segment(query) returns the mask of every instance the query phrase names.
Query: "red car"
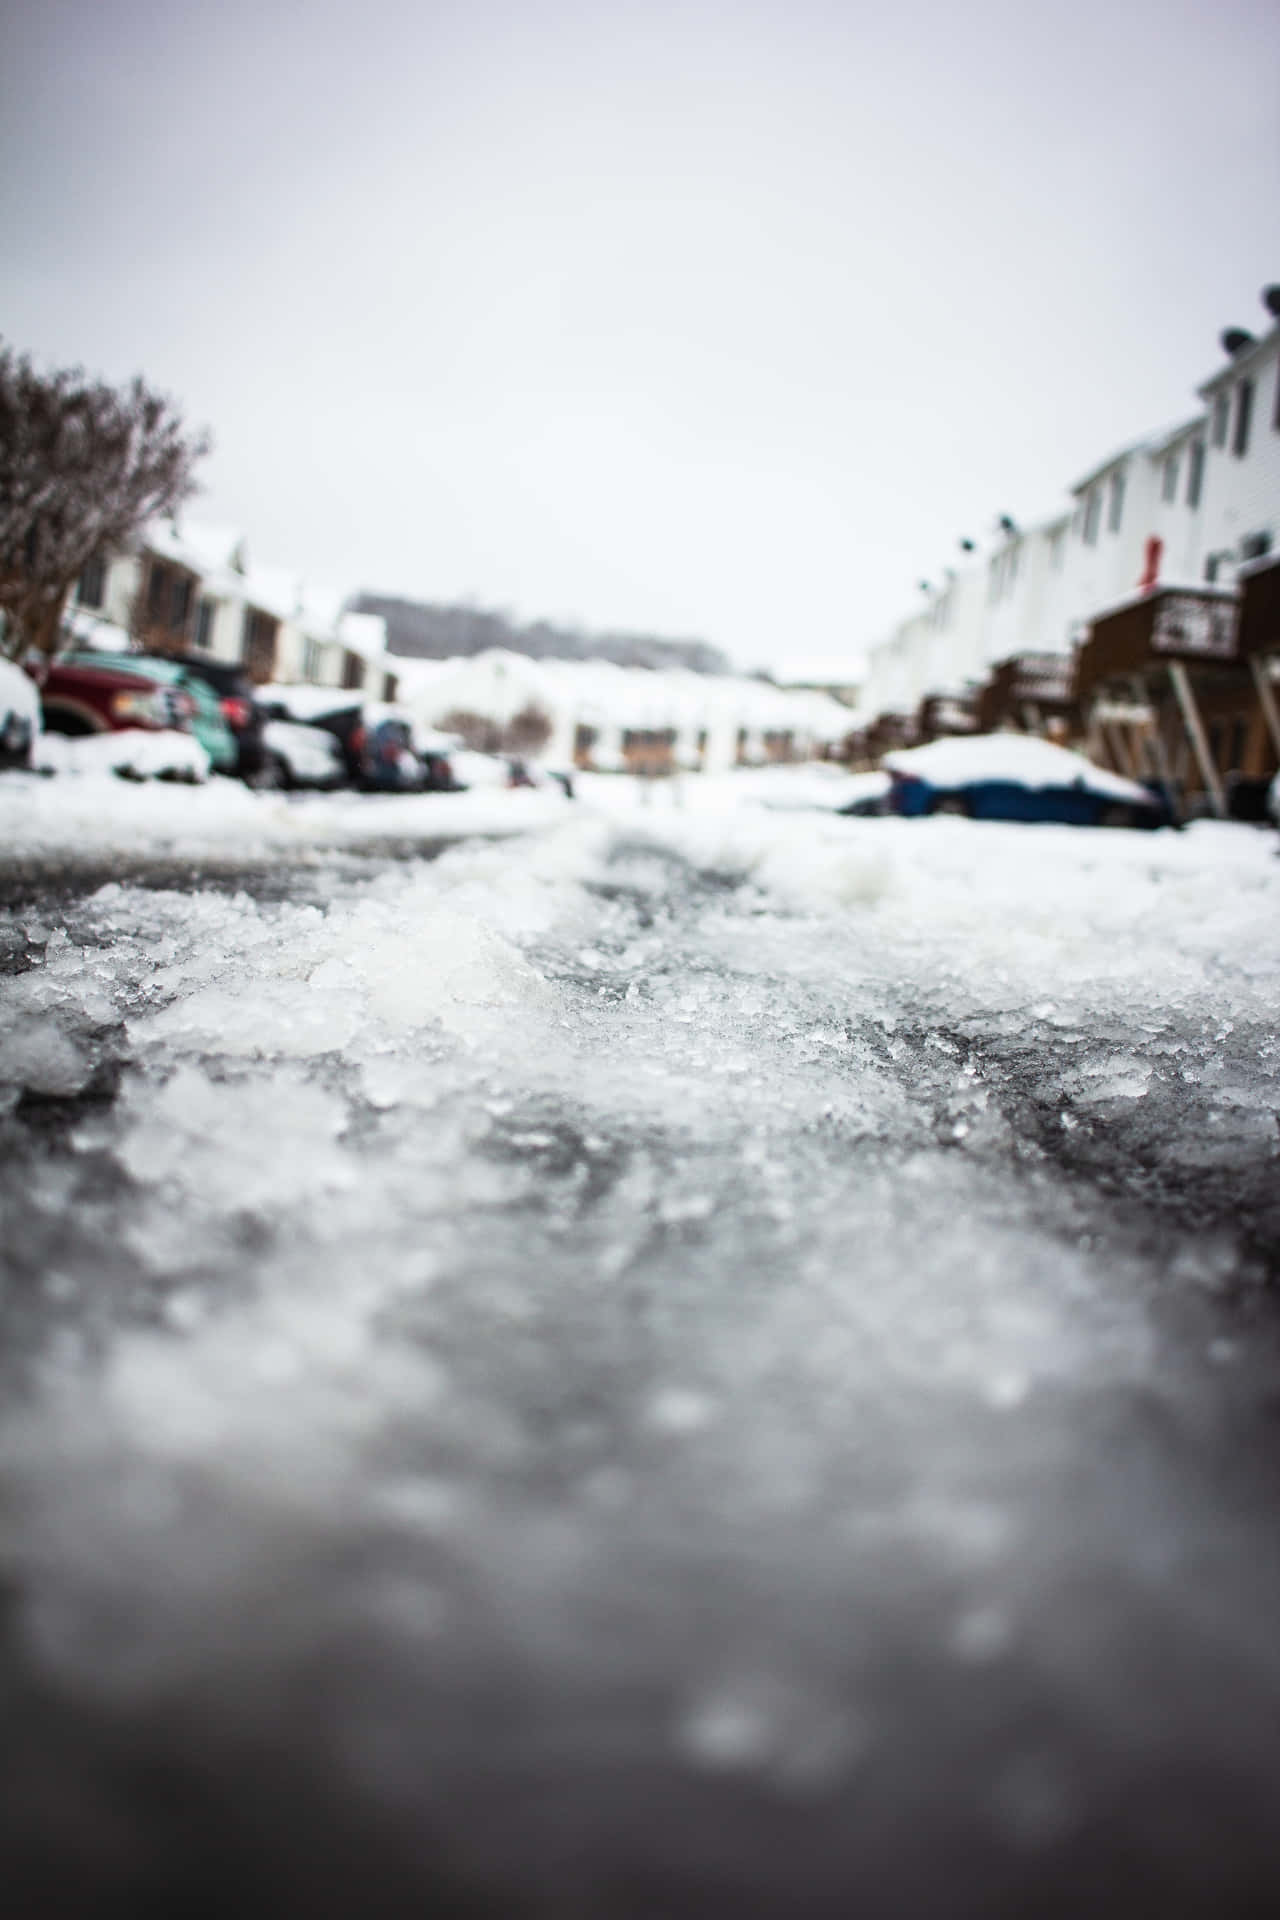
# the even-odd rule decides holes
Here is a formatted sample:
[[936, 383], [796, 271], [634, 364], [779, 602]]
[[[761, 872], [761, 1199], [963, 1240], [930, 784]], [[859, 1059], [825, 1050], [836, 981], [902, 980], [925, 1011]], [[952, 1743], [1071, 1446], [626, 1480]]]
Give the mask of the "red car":
[[37, 673], [46, 732], [77, 736], [128, 729], [191, 731], [195, 704], [189, 693], [136, 673], [115, 669], [105, 657], [101, 665], [65, 664], [54, 663]]

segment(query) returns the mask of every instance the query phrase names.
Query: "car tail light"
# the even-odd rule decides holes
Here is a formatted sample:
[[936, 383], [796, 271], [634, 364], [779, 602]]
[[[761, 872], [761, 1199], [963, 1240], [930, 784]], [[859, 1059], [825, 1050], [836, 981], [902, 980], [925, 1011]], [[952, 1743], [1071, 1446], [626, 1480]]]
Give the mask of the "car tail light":
[[357, 756], [363, 754], [366, 743], [366, 734], [363, 726], [357, 726], [352, 731], [349, 738], [350, 751]]
[[224, 717], [230, 726], [239, 730], [247, 729], [251, 722], [253, 709], [250, 702], [240, 697], [228, 696], [221, 701], [221, 709]]

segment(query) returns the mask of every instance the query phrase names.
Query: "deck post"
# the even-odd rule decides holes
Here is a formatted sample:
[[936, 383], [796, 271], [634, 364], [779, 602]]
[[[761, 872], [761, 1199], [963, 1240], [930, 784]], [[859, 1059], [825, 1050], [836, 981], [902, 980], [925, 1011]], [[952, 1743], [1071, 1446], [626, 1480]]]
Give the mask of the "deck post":
[[1178, 660], [1168, 665], [1169, 676], [1182, 715], [1183, 723], [1216, 817], [1226, 820], [1227, 812], [1223, 787], [1210, 753], [1207, 739], [1185, 666]]
[[1175, 788], [1173, 772], [1163, 737], [1158, 709], [1151, 700], [1140, 677], [1135, 677], [1131, 684], [1131, 693], [1135, 703], [1148, 707], [1151, 717], [1142, 734], [1142, 748], [1156, 778], [1165, 789], [1166, 795], [1172, 805]]
[[1259, 701], [1274, 751], [1280, 758], [1280, 712], [1268, 671], [1269, 657], [1250, 655], [1249, 663]]
[[1128, 721], [1114, 719], [1107, 723], [1107, 737], [1111, 745], [1111, 756], [1118, 772], [1131, 780], [1137, 780], [1137, 771]]

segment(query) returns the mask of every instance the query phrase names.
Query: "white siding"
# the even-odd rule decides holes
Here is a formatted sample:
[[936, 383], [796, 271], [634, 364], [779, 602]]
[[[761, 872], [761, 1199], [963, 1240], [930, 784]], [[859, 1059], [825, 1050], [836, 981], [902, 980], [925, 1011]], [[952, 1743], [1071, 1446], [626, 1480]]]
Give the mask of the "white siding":
[[[1206, 467], [1201, 556], [1230, 551], [1239, 557], [1240, 542], [1256, 534], [1269, 534], [1273, 552], [1280, 547], [1280, 397], [1280, 329], [1275, 329], [1258, 347], [1242, 357], [1239, 368], [1203, 389], [1212, 403], [1219, 393], [1226, 392], [1229, 402], [1229, 423], [1226, 447], [1210, 447]], [[1247, 379], [1253, 382], [1252, 415], [1247, 450], [1243, 456], [1236, 455], [1233, 445], [1241, 382]]]

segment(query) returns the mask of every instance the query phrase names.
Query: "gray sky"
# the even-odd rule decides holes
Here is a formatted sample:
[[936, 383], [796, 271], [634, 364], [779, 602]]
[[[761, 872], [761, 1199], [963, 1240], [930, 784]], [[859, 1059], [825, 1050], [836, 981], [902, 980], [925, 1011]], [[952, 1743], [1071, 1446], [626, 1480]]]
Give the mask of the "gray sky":
[[245, 527], [253, 553], [337, 586], [478, 599], [516, 612], [708, 638], [746, 665], [863, 650], [998, 512], [1031, 518], [1112, 445], [1191, 412], [1223, 324], [1264, 325], [1256, 291], [1280, 275], [1280, 9], [1274, 0], [972, 0], [837, 5], [816, 0], [633, 0], [632, 4], [282, 0], [10, 0], [0, 92], [0, 232], [6, 337], [47, 361], [81, 361], [116, 378], [141, 369], [217, 437], [198, 514]]

